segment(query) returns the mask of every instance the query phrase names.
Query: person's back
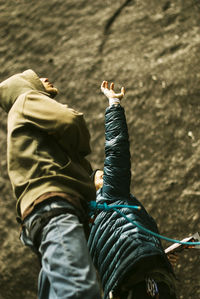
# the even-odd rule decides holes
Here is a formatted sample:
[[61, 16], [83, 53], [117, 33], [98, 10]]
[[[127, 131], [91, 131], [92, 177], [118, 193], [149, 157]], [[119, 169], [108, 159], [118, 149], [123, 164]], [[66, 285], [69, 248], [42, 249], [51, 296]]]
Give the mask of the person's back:
[[[124, 299], [130, 295], [130, 298], [142, 299], [149, 298], [146, 287], [155, 288], [155, 295], [157, 286], [160, 294], [160, 298], [175, 298], [174, 281], [173, 271], [169, 262], [165, 254], [159, 239], [152, 236], [132, 223], [136, 223], [154, 232], [158, 232], [157, 226], [153, 218], [149, 215], [141, 204], [134, 196], [130, 195], [130, 159], [128, 133], [124, 109], [117, 102], [106, 109], [105, 121], [106, 135], [105, 152], [106, 156], [104, 164], [103, 181], [102, 188], [97, 191], [97, 205], [107, 205], [108, 208], [101, 212], [96, 211], [88, 243], [90, 252], [94, 263], [99, 273], [104, 291], [104, 298], [107, 298], [112, 291], [114, 297]], [[123, 215], [109, 208], [113, 205], [123, 205], [140, 206], [139, 210], [132, 209], [128, 207], [124, 207], [119, 210]], [[108, 93], [107, 83], [103, 82], [102, 91]], [[126, 216], [133, 222], [127, 222]], [[113, 84], [110, 89], [113, 91]], [[99, 175], [97, 170], [96, 176]]]
[[94, 187], [90, 180], [89, 175], [91, 171], [91, 166], [84, 157], [90, 153], [89, 134], [82, 114], [68, 108], [67, 105], [63, 105], [52, 99], [45, 89], [38, 77], [33, 71], [29, 70], [11, 77], [0, 84], [0, 103], [8, 113], [8, 171], [18, 203], [17, 204], [20, 217], [35, 199], [48, 192], [65, 192], [81, 199], [87, 198], [89, 200], [94, 199], [95, 193]]
[[84, 230], [88, 225], [88, 201], [95, 199], [95, 187], [90, 178], [91, 168], [90, 164], [85, 158], [90, 152], [90, 137], [82, 114], [59, 103], [52, 98], [57, 94], [57, 89], [45, 78], [40, 78], [31, 69], [8, 78], [0, 84], [0, 105], [8, 114], [7, 152], [8, 164], [8, 172], [17, 202], [17, 210], [18, 220], [22, 226], [21, 239], [24, 244], [30, 247], [39, 255], [42, 267], [39, 275], [38, 294], [39, 298], [89, 298], [94, 299], [101, 298], [96, 278], [96, 274], [89, 255]]

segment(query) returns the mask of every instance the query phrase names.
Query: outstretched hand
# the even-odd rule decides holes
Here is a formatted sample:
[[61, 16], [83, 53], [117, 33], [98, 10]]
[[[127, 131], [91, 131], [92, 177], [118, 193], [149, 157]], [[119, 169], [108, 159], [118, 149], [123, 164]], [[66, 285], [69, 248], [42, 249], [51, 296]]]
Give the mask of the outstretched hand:
[[114, 90], [114, 85], [113, 81], [110, 85], [110, 90], [108, 87], [108, 83], [107, 81], [103, 81], [101, 85], [101, 90], [104, 94], [109, 100], [110, 105], [112, 104], [116, 104], [120, 103], [120, 102], [123, 97], [125, 93], [125, 88], [123, 87], [121, 88], [121, 92], [119, 93], [115, 93]]

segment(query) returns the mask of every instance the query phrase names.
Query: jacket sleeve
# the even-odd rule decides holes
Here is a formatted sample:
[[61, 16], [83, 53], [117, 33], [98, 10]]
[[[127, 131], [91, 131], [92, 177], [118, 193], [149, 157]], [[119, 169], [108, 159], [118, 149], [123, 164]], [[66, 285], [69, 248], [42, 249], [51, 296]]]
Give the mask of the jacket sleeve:
[[109, 198], [111, 199], [119, 197], [129, 197], [130, 189], [131, 172], [130, 171], [131, 164], [130, 160], [129, 141], [128, 131], [124, 109], [121, 105], [114, 106], [114, 105], [107, 108], [105, 115], [105, 155], [104, 170], [103, 183], [102, 194], [104, 198]]
[[44, 131], [49, 134], [50, 137], [54, 137], [59, 144], [67, 151], [72, 151], [78, 152], [81, 156], [85, 156], [91, 152], [89, 143], [90, 139], [89, 131], [88, 130], [84, 119], [83, 114], [69, 108], [65, 105], [61, 104], [42, 93], [37, 91], [33, 91], [25, 96], [22, 113], [26, 121], [27, 122]]

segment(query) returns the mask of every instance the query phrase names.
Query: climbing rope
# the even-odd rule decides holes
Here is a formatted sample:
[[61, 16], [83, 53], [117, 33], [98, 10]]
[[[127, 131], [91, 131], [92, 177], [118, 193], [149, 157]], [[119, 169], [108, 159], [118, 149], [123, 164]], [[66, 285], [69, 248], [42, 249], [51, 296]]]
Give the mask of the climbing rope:
[[140, 206], [122, 205], [107, 205], [106, 203], [102, 204], [98, 204], [94, 201], [91, 201], [89, 204], [90, 210], [90, 214], [93, 213], [98, 210], [103, 211], [108, 211], [112, 210], [116, 212], [126, 219], [129, 222], [135, 226], [136, 226], [142, 230], [158, 238], [174, 243], [178, 243], [182, 245], [200, 245], [200, 242], [184, 242], [179, 240], [173, 239], [163, 236], [148, 229], [147, 229], [141, 225], [132, 220], [128, 217], [122, 212], [118, 209], [124, 208], [128, 208], [140, 210], [141, 208]]
[[94, 201], [90, 201], [89, 204], [91, 213], [92, 213], [96, 210], [103, 210], [107, 211], [112, 210], [115, 208], [117, 209], [120, 208], [128, 208], [140, 210], [141, 208], [140, 206], [126, 205], [117, 205], [111, 204], [113, 205], [107, 205], [106, 203], [100, 204], [98, 204]]

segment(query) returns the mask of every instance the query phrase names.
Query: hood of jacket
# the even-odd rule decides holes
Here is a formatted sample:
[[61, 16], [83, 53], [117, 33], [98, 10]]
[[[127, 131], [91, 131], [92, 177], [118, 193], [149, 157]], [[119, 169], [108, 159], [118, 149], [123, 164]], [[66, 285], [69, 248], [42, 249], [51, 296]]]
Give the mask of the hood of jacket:
[[42, 91], [45, 92], [45, 89], [43, 85], [38, 76], [33, 70], [29, 69], [21, 73], [16, 74], [10, 77], [4, 81], [0, 83], [0, 106], [8, 113], [12, 106], [16, 100], [20, 95], [32, 90]]

